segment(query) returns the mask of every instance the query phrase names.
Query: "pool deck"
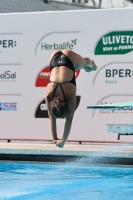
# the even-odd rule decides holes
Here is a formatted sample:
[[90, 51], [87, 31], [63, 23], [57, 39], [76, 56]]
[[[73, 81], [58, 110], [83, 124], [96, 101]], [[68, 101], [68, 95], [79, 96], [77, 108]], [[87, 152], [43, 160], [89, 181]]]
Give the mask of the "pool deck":
[[[53, 144], [41, 143], [19, 143], [15, 142], [15, 143], [10, 142], [12, 143], [1, 142], [0, 145], [0, 160], [13, 160], [16, 156], [16, 160], [22, 160], [27, 157], [28, 158], [25, 160], [39, 161], [41, 160], [44, 161], [46, 160], [41, 158], [45, 157], [50, 158], [50, 157], [59, 158], [63, 157], [68, 158], [75, 158], [82, 157], [94, 158], [103, 159], [103, 158], [107, 160], [115, 159], [128, 160], [128, 163], [133, 163], [133, 144], [110, 143], [90, 143], [78, 144], [74, 143], [72, 144], [67, 143], [62, 149], [57, 147]], [[40, 159], [35, 159], [38, 158]]]

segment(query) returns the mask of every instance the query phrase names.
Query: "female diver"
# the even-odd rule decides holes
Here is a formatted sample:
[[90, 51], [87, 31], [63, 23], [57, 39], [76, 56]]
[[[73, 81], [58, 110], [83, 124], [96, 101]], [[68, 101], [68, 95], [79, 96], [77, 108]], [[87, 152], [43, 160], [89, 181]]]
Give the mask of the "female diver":
[[[48, 86], [47, 84], [46, 93], [46, 97], [45, 97], [47, 109], [48, 109], [48, 113], [50, 121], [50, 126], [52, 137], [53, 137], [53, 141], [56, 145], [57, 146], [61, 148], [63, 147], [69, 135], [71, 128], [73, 118], [76, 106], [76, 87], [75, 74], [75, 70], [78, 70], [83, 69], [87, 72], [96, 71], [97, 67], [93, 60], [91, 60], [87, 57], [83, 57], [70, 50], [67, 49], [62, 51], [58, 50], [54, 52], [53, 52], [50, 58], [49, 63], [51, 73], [50, 74], [50, 80]], [[58, 139], [57, 135], [56, 122], [56, 118], [64, 118], [66, 119], [65, 123], [63, 136], [62, 139]]]

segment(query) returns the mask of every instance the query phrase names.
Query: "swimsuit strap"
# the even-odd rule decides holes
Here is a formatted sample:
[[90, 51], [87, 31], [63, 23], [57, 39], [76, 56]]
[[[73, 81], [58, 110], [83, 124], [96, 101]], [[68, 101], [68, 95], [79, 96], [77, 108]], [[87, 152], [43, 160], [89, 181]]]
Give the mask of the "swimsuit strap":
[[[53, 83], [57, 84], [56, 85], [53, 95], [53, 99], [55, 94], [55, 93], [58, 86], [59, 85], [62, 91], [65, 101], [66, 101], [66, 99], [64, 91], [61, 85], [62, 83], [51, 82]], [[64, 81], [63, 83], [65, 83]], [[67, 82], [66, 81], [66, 83], [67, 83]]]
[[64, 91], [61, 85], [62, 84], [59, 84], [63, 94], [64, 98], [65, 102], [66, 100], [66, 99]]
[[[54, 91], [53, 96], [53, 100], [54, 98], [54, 97], [56, 90], [58, 86], [58, 84], [57, 84]], [[54, 81], [53, 83], [55, 83]]]

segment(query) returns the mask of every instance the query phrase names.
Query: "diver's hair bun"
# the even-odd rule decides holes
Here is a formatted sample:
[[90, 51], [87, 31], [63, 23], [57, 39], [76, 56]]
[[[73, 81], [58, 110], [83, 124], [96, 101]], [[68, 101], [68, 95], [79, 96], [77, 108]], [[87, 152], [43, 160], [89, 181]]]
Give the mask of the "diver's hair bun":
[[66, 104], [65, 100], [59, 97], [54, 97], [53, 101], [51, 101], [50, 105], [52, 113], [56, 118], [61, 118], [65, 117], [67, 111]]

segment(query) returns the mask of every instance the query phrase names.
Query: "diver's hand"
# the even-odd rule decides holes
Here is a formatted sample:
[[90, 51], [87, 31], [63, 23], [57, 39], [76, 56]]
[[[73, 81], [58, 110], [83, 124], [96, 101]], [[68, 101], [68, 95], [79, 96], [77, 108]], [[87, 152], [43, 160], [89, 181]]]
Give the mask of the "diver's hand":
[[60, 148], [64, 148], [63, 147], [65, 143], [65, 141], [63, 140], [57, 140], [56, 146]]

